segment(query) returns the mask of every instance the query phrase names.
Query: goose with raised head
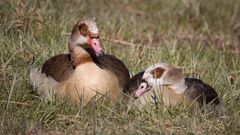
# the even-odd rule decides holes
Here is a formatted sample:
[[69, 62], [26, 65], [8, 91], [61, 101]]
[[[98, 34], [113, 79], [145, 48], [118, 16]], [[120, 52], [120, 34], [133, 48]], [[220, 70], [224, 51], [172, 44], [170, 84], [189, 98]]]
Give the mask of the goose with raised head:
[[[88, 20], [77, 22], [72, 31], [68, 44], [70, 53], [68, 54], [61, 54], [53, 57], [46, 61], [43, 66], [41, 72], [34, 68], [30, 72], [30, 79], [34, 86], [36, 87], [39, 94], [46, 98], [51, 98], [52, 95], [56, 95], [58, 97], [67, 97], [71, 99], [71, 101], [79, 103], [81, 98], [85, 104], [93, 97], [98, 93], [103, 94], [109, 93], [110, 97], [116, 98], [120, 95], [121, 91], [120, 81], [122, 76], [123, 78], [129, 75], [128, 70], [124, 64], [114, 56], [108, 55], [104, 58], [103, 56], [99, 59], [98, 57], [103, 54], [103, 50], [100, 45], [98, 31], [97, 27], [95, 22]], [[109, 58], [119, 61], [114, 63], [121, 66], [114, 69], [116, 67], [111, 67], [111, 63], [110, 60], [105, 60]], [[125, 73], [118, 75], [116, 71], [125, 71]], [[104, 63], [104, 60], [109, 62], [108, 63]]]
[[74, 66], [71, 61], [71, 56], [72, 48], [75, 46], [80, 46], [86, 50], [90, 55], [94, 62], [100, 67], [108, 70], [114, 73], [117, 77], [119, 85], [122, 88], [130, 78], [129, 72], [128, 69], [123, 62], [114, 56], [113, 55], [105, 54], [101, 46], [99, 41], [100, 37], [99, 35], [97, 26], [95, 22], [91, 20], [86, 20], [82, 21], [78, 21], [74, 27], [72, 31], [72, 33], [69, 39], [69, 43], [68, 45], [70, 54], [63, 54], [57, 55], [53, 57], [48, 60], [43, 64], [41, 72], [46, 74], [47, 76], [51, 76], [52, 78], [58, 82], [60, 82], [66, 80], [74, 70]]

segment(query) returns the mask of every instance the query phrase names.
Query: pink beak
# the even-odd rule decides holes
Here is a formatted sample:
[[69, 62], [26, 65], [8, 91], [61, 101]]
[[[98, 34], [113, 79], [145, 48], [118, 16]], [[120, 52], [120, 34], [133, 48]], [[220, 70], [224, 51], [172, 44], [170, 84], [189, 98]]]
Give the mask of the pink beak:
[[135, 97], [139, 97], [145, 93], [147, 91], [140, 89], [138, 89], [135, 93], [134, 97], [135, 95]]
[[[135, 98], [137, 98], [141, 96], [145, 93], [151, 90], [152, 88], [153, 87], [149, 86], [145, 83], [145, 85], [142, 83], [141, 83], [138, 88], [135, 92], [134, 94]], [[145, 86], [142, 86], [143, 85]]]
[[88, 41], [89, 44], [92, 49], [93, 49], [97, 56], [98, 56], [104, 53], [103, 49], [101, 47], [100, 43], [99, 38], [90, 37]]

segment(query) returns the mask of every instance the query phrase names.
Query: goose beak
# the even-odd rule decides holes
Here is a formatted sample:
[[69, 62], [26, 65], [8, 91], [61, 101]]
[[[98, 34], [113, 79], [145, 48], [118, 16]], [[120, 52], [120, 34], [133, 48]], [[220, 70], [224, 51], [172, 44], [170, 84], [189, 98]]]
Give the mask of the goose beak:
[[97, 56], [105, 54], [104, 53], [104, 52], [100, 44], [99, 37], [99, 35], [97, 34], [90, 34], [89, 37], [88, 43], [92, 49], [93, 49]]
[[139, 86], [137, 90], [135, 91], [134, 95], [135, 99], [136, 99], [141, 96], [145, 93], [151, 90], [153, 88], [146, 83], [147, 82], [142, 82]]

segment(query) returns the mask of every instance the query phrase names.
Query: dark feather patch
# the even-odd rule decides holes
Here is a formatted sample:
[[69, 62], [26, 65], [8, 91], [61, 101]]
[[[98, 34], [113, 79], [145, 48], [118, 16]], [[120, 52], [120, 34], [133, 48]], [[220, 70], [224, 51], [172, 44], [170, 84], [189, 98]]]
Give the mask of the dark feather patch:
[[165, 70], [165, 69], [158, 67], [150, 71], [150, 75], [151, 74], [154, 76], [152, 77], [156, 79], [161, 77]]
[[186, 84], [188, 88], [185, 93], [190, 100], [196, 100], [200, 105], [205, 103], [208, 104], [208, 103], [219, 104], [219, 100], [218, 95], [214, 89], [210, 86], [202, 81], [198, 79], [192, 78], [185, 78], [185, 84]]
[[95, 53], [93, 49], [89, 48], [84, 48], [90, 55], [95, 64], [102, 69], [103, 69], [103, 67], [99, 60], [99, 59]]
[[43, 65], [41, 72], [47, 74], [45, 75], [50, 76], [54, 79], [59, 82], [62, 81], [66, 80], [72, 73], [74, 70], [74, 68], [71, 62], [70, 54], [59, 54], [47, 60]]
[[136, 91], [141, 83], [142, 81], [142, 77], [144, 73], [144, 71], [140, 72], [132, 77], [127, 83], [124, 87], [123, 92], [127, 94], [130, 94]]
[[117, 76], [120, 87], [124, 87], [124, 85], [128, 82], [130, 78], [129, 71], [125, 64], [122, 61], [115, 57], [116, 56], [106, 54], [106, 55], [97, 56], [99, 61], [103, 67], [104, 68], [112, 72]]

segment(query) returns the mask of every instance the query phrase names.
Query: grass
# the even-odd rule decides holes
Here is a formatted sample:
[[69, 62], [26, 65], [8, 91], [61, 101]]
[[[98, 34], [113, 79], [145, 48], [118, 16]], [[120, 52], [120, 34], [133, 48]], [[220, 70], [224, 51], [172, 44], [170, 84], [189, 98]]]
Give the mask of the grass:
[[[196, 0], [165, 0], [139, 1], [135, 0], [129, 1], [110, 1], [106, 0], [100, 1], [89, 0], [75, 1], [59, 0], [53, 1], [25, 0], [5, 1], [0, 2], [0, 93], [0, 134], [23, 134], [36, 132], [42, 134], [140, 134], [240, 134], [240, 128], [240, 56], [239, 52], [240, 46], [240, 2], [236, 0], [204, 0], [200, 2]], [[165, 62], [181, 68], [186, 76], [200, 78], [214, 87], [222, 99], [227, 111], [225, 116], [214, 116], [213, 114], [205, 113], [184, 105], [174, 108], [165, 108], [160, 104], [157, 109], [153, 106], [148, 106], [144, 109], [133, 108], [129, 110], [121, 103], [110, 103], [103, 100], [83, 108], [75, 107], [63, 102], [44, 102], [34, 93], [29, 80], [29, 69], [33, 67], [41, 67], [44, 61], [57, 54], [67, 52], [67, 35], [76, 21], [85, 17], [95, 17], [100, 30], [103, 45], [108, 53], [113, 54], [125, 62], [133, 75], [156, 62]]]

